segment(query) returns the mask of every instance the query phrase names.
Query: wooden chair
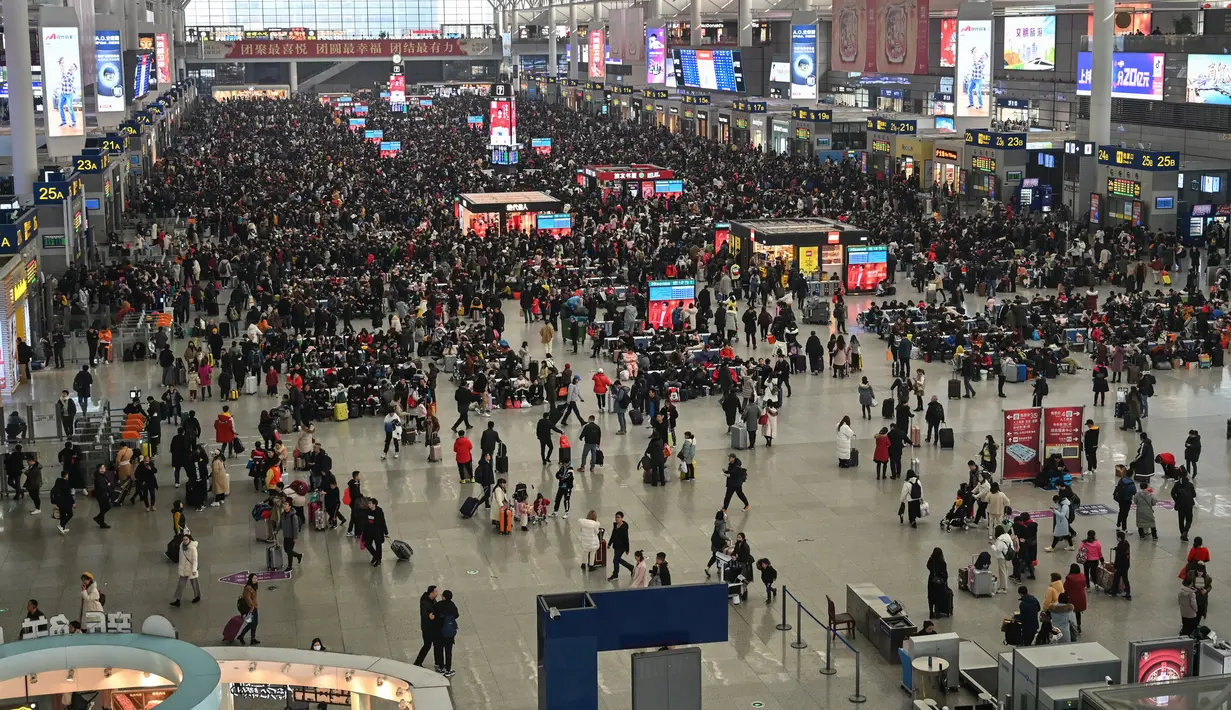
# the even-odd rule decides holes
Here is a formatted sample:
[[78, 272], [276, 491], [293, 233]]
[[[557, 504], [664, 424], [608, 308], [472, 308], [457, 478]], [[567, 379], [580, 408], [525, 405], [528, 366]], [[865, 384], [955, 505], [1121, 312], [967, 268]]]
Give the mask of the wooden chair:
[[853, 637], [855, 629], [855, 621], [854, 616], [847, 612], [837, 613], [835, 602], [826, 594], [828, 613], [828, 618], [829, 626], [835, 634], [842, 630], [846, 631], [848, 637]]

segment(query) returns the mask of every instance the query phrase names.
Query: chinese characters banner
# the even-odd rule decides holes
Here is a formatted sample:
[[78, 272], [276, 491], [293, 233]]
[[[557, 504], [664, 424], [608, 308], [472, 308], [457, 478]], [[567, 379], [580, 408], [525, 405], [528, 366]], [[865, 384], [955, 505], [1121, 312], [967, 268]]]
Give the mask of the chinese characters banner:
[[1080, 474], [1082, 461], [1080, 453], [1084, 406], [1067, 406], [1065, 407], [1051, 407], [1043, 409], [1043, 445], [1044, 457], [1048, 458], [1054, 454], [1060, 454], [1069, 473], [1075, 475]]
[[470, 56], [490, 54], [492, 45], [486, 40], [460, 40], [456, 39], [422, 40], [245, 40], [233, 42], [218, 42], [206, 43], [204, 52], [205, 58], [223, 59], [272, 58], [282, 57], [307, 59], [320, 57], [341, 58], [388, 57], [398, 54], [406, 58], [448, 56]]
[[1040, 430], [1041, 410], [1037, 408], [1004, 410], [1003, 459], [1002, 480], [1023, 480], [1032, 478], [1041, 470], [1040, 453]]

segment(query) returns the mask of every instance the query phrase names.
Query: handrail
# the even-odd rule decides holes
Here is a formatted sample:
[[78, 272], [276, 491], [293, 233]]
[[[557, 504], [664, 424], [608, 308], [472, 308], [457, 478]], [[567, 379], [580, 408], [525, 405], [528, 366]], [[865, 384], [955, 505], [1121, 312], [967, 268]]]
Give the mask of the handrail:
[[[813, 614], [783, 584], [782, 620], [775, 628], [782, 631], [796, 630], [796, 640], [789, 645], [796, 650], [806, 649], [808, 645], [802, 638], [802, 614], [806, 614], [826, 632], [826, 666], [819, 671], [824, 675], [835, 675], [837, 671], [832, 662], [833, 639], [837, 637], [855, 656], [855, 691], [847, 698], [850, 702], [858, 704], [866, 702], [867, 698], [861, 692], [861, 653], [832, 628], [821, 621]], [[796, 602], [796, 622], [794, 627], [787, 622], [787, 597]]]

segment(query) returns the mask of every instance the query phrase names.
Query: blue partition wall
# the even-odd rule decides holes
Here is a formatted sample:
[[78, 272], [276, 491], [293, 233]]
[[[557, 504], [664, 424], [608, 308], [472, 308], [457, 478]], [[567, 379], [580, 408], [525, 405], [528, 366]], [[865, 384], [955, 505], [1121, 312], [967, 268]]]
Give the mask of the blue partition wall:
[[715, 583], [549, 595], [539, 595], [537, 602], [539, 709], [558, 710], [598, 707], [598, 652], [630, 649], [723, 642], [728, 640], [727, 588], [725, 584]]

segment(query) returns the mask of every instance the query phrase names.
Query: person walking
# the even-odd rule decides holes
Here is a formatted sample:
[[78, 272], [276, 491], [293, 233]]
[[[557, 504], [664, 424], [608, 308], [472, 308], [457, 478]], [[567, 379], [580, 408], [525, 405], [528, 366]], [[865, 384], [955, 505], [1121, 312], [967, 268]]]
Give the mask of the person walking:
[[1076, 556], [1077, 560], [1082, 566], [1083, 574], [1086, 581], [1085, 588], [1089, 588], [1091, 581], [1097, 579], [1096, 575], [1104, 560], [1101, 542], [1097, 540], [1096, 530], [1088, 530], [1086, 537], [1080, 544]]
[[72, 488], [69, 478], [69, 471], [65, 469], [61, 471], [60, 477], [54, 483], [49, 496], [50, 502], [55, 506], [58, 513], [58, 521], [57, 528], [60, 533], [65, 535], [69, 530], [68, 525], [73, 516], [73, 509], [75, 505]]
[[198, 542], [194, 539], [190, 531], [184, 529], [180, 546], [178, 566], [178, 582], [176, 588], [174, 600], [169, 604], [174, 607], [180, 607], [181, 599], [186, 583], [190, 582], [194, 593], [193, 604], [200, 603], [201, 595], [199, 577]]
[[581, 414], [578, 407], [579, 402], [584, 401], [581, 394], [580, 376], [574, 375], [567, 386], [566, 401], [563, 415], [560, 421], [560, 425], [567, 425], [570, 414], [575, 415], [577, 421], [584, 424], [586, 420]]
[[1091, 418], [1086, 421], [1086, 428], [1082, 436], [1081, 443], [1081, 447], [1085, 456], [1087, 472], [1095, 473], [1097, 469], [1097, 455], [1099, 443], [1100, 429]]
[[858, 387], [859, 402], [861, 407], [861, 418], [869, 420], [873, 419], [873, 407], [875, 403], [874, 391], [865, 375]]
[[302, 524], [290, 501], [284, 499], [281, 529], [283, 537], [283, 541], [288, 565], [284, 570], [288, 572], [293, 571], [294, 562], [298, 559], [302, 564], [303, 554], [295, 552], [295, 545], [299, 536]]
[[1127, 531], [1127, 521], [1134, 497], [1137, 492], [1137, 487], [1130, 472], [1124, 464], [1117, 464], [1115, 471], [1116, 481], [1113, 491], [1113, 500], [1117, 502], [1119, 506], [1115, 529]]
[[259, 623], [259, 582], [255, 574], [249, 574], [241, 595], [244, 605], [248, 610], [244, 617], [244, 623], [236, 639], [240, 645], [244, 645], [244, 635], [248, 634], [251, 645], [259, 645], [260, 641], [255, 637]]
[[1032, 407], [1042, 407], [1045, 396], [1049, 393], [1049, 388], [1046, 377], [1040, 375], [1036, 377], [1033, 387], [1033, 392]]
[[380, 507], [376, 498], [366, 498], [367, 508], [363, 513], [364, 517], [363, 528], [363, 541], [372, 559], [371, 566], [376, 567], [381, 565], [383, 553], [383, 544], [389, 533], [384, 513]]
[[998, 458], [998, 447], [993, 436], [989, 434], [980, 450], [979, 457], [979, 463], [981, 468], [992, 475], [997, 471]]
[[600, 412], [607, 412], [607, 398], [608, 392], [612, 384], [610, 378], [606, 376], [602, 368], [598, 368], [596, 372], [592, 377], [593, 389], [596, 400], [596, 404]]
[[917, 528], [916, 521], [920, 517], [923, 495], [921, 485], [915, 471], [908, 469], [905, 480], [903, 482], [900, 494], [900, 504], [898, 512], [900, 524], [904, 522], [903, 516], [907, 515], [911, 528]]
[[[385, 436], [381, 459], [386, 460], [391, 444], [394, 450], [394, 459], [399, 458], [400, 452], [400, 443], [402, 435], [402, 426], [401, 419], [396, 411], [391, 411], [386, 414], [383, 423]], [[489, 421], [489, 428], [494, 424]]]
[[[419, 602], [419, 611], [421, 634], [423, 643], [412, 665], [422, 667], [429, 651], [440, 645], [440, 623], [435, 614], [435, 606], [439, 593], [436, 585], [430, 585], [420, 597]], [[440, 664], [437, 660], [436, 671], [440, 672]]]
[[458, 632], [458, 620], [460, 613], [453, 599], [453, 591], [445, 589], [441, 594], [441, 598], [436, 603], [433, 610], [433, 615], [440, 624], [440, 630], [434, 658], [437, 665], [437, 671], [446, 678], [450, 678], [457, 674], [452, 669], [453, 646]]
[[110, 529], [111, 526], [106, 523], [106, 515], [112, 506], [112, 484], [108, 477], [105, 466], [100, 464], [94, 475], [93, 484], [93, 496], [99, 505], [99, 512], [93, 519], [101, 529]]
[[1186, 472], [1181, 472], [1180, 477], [1172, 487], [1170, 492], [1177, 515], [1181, 541], [1188, 541], [1188, 534], [1192, 524], [1195, 505], [1196, 489]]
[[103, 596], [93, 575], [86, 571], [80, 576], [81, 584], [80, 596], [82, 600], [78, 620], [85, 624], [87, 614], [104, 614]]
[[1144, 539], [1148, 529], [1153, 540], [1158, 540], [1158, 533], [1156, 525], [1155, 507], [1158, 503], [1157, 498], [1151, 488], [1139, 488], [1133, 499], [1136, 512], [1136, 521], [1139, 537]]
[[596, 422], [595, 415], [590, 415], [587, 422], [580, 431], [579, 438], [583, 444], [583, 448], [579, 468], [584, 471], [588, 459], [589, 463], [589, 471], [593, 473], [595, 469], [596, 459], [600, 449], [602, 432], [601, 428]]
[[459, 475], [459, 483], [464, 484], [472, 482], [474, 477], [472, 455], [473, 444], [469, 439], [464, 430], [456, 430], [455, 435], [455, 442], [453, 448]]
[[730, 542], [730, 532], [725, 509], [716, 512], [710, 540], [711, 556], [704, 570], [706, 577], [710, 577], [709, 569], [717, 563], [717, 554], [726, 552]]
[[553, 423], [551, 412], [543, 412], [542, 416], [536, 423], [536, 434], [540, 447], [540, 453], [543, 465], [549, 465], [555, 448], [552, 440], [552, 434], [555, 433], [563, 434], [564, 432]]
[[644, 555], [643, 550], [638, 550], [634, 552], [635, 563], [633, 571], [633, 578], [631, 588], [645, 588], [649, 586], [649, 574]]
[[1069, 542], [1070, 548], [1074, 547], [1073, 542], [1073, 536], [1070, 526], [1071, 502], [1067, 496], [1054, 495], [1053, 500], [1053, 540], [1051, 545], [1043, 549], [1047, 552], [1053, 552], [1061, 540]]
[[1185, 466], [1191, 478], [1195, 481], [1197, 474], [1198, 463], [1201, 453], [1202, 447], [1200, 433], [1195, 429], [1189, 431], [1184, 444], [1184, 454]]
[[1127, 541], [1127, 533], [1123, 530], [1116, 530], [1117, 541], [1113, 551], [1113, 560], [1114, 570], [1110, 588], [1105, 592], [1110, 596], [1119, 596], [1121, 584], [1124, 588], [1124, 599], [1131, 602], [1131, 587], [1128, 577], [1131, 547]]
[[618, 579], [619, 571], [621, 566], [627, 568], [631, 574], [634, 570], [633, 565], [624, 560], [623, 556], [629, 553], [630, 549], [628, 526], [624, 519], [623, 511], [616, 511], [609, 537], [609, 545], [612, 555], [612, 572], [607, 581], [614, 581]]
[[744, 504], [744, 512], [750, 511], [750, 503], [743, 490], [743, 486], [746, 481], [747, 473], [740, 460], [735, 454], [731, 452], [728, 456], [728, 465], [724, 472], [726, 479], [726, 491], [722, 508], [725, 513], [733, 496], [737, 496]]
[[925, 441], [939, 446], [939, 431], [942, 425], [945, 421], [945, 414], [943, 406], [940, 403], [937, 396], [933, 395], [930, 399], [925, 412], [924, 419], [927, 425], [927, 430]]
[[989, 492], [987, 498], [987, 508], [989, 539], [994, 536], [994, 528], [1011, 515], [1011, 501], [998, 482], [992, 481], [989, 486]]

